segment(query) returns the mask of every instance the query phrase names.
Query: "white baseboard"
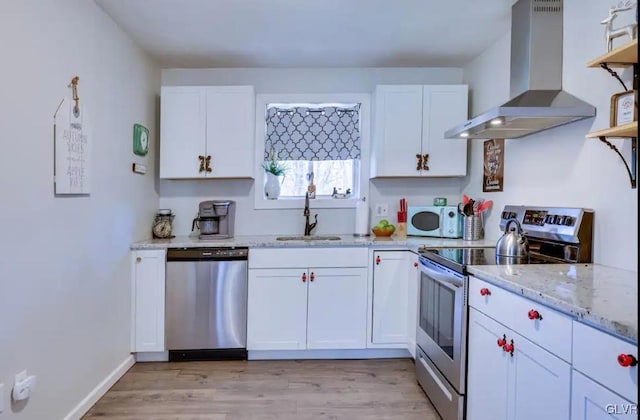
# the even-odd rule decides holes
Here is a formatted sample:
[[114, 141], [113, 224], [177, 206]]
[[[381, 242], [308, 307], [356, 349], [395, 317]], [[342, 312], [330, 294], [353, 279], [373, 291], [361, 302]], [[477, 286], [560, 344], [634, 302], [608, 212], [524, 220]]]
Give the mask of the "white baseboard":
[[78, 420], [89, 411], [94, 404], [131, 368], [135, 363], [133, 355], [129, 355], [126, 359], [89, 393], [63, 420]]
[[365, 349], [343, 350], [252, 350], [248, 351], [248, 360], [274, 360], [297, 359], [365, 359], [388, 358], [407, 358], [412, 357], [406, 347], [403, 349]]

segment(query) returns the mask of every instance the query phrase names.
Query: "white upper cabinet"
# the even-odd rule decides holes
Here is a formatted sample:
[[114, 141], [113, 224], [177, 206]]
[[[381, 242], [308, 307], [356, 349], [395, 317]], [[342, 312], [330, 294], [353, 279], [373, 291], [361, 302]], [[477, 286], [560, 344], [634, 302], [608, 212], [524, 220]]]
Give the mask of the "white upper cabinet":
[[255, 97], [253, 87], [249, 86], [163, 86], [161, 93], [160, 177], [173, 179], [188, 178], [252, 178], [254, 173], [253, 161], [254, 153]]
[[375, 98], [373, 154], [372, 155], [372, 177], [444, 177], [465, 176], [467, 172], [467, 139], [444, 139], [444, 131], [468, 118], [468, 87], [463, 85], [381, 85], [376, 87]]
[[160, 178], [194, 178], [203, 177], [204, 173], [199, 170], [199, 156], [205, 155], [206, 141], [206, 94], [204, 89], [200, 87], [161, 87], [161, 116], [160, 157]]
[[422, 175], [438, 177], [451, 176], [467, 176], [467, 149], [468, 139], [444, 139], [445, 131], [468, 118], [468, 87], [464, 85], [430, 85], [423, 88], [422, 152], [423, 156], [427, 155], [426, 166], [424, 158]]

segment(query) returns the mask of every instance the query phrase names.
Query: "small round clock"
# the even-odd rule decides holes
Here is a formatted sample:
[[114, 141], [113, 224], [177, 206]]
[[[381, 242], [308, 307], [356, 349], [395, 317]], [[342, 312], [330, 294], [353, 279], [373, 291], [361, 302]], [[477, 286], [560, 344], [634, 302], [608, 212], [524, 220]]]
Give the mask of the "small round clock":
[[172, 215], [165, 215], [157, 214], [152, 227], [152, 233], [154, 238], [158, 238], [163, 239], [175, 237], [172, 234], [172, 223], [174, 216]]

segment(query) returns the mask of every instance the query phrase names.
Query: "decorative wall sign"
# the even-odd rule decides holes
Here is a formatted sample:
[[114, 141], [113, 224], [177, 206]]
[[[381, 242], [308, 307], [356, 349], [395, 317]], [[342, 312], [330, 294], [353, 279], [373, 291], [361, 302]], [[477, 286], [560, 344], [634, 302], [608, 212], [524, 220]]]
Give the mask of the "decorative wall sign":
[[85, 107], [79, 103], [77, 92], [78, 77], [74, 77], [69, 87], [72, 88], [72, 95], [63, 99], [54, 116], [54, 191], [55, 195], [64, 194], [89, 194], [91, 185], [91, 146], [90, 125]]
[[484, 141], [484, 163], [483, 186], [483, 192], [498, 192], [503, 191], [504, 157], [504, 139], [492, 139]]
[[610, 127], [614, 127], [627, 124], [637, 120], [637, 109], [635, 105], [637, 101], [637, 91], [633, 90], [614, 94], [611, 99], [610, 123]]
[[140, 124], [135, 123], [133, 129], [133, 150], [134, 154], [141, 156], [147, 155], [149, 146], [149, 130], [145, 127]]

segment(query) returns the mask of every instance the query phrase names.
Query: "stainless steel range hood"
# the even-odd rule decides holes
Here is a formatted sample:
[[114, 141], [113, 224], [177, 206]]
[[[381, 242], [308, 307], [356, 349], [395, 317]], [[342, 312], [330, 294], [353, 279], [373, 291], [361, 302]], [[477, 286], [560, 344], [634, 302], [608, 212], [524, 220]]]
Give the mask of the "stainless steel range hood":
[[511, 71], [510, 92], [513, 99], [498, 107], [485, 112], [445, 132], [445, 138], [517, 138], [576, 121], [595, 116], [596, 112], [595, 107], [562, 90], [563, 0], [520, 0], [512, 6], [511, 39]]

